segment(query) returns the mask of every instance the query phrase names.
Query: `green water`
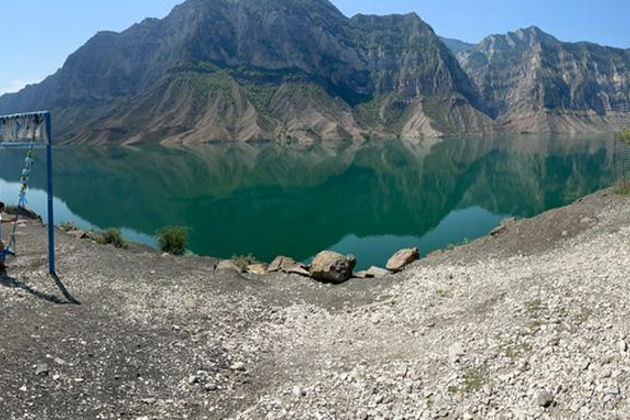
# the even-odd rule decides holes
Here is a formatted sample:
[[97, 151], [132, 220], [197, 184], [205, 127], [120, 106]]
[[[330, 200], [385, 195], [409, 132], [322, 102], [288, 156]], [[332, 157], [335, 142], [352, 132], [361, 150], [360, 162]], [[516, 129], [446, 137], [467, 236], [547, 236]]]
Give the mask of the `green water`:
[[[450, 139], [431, 146], [394, 141], [359, 144], [349, 143], [320, 144], [309, 147], [268, 143], [251, 145], [211, 144], [195, 147], [58, 147], [55, 155], [57, 222], [72, 221], [84, 228], [121, 228], [128, 239], [155, 245], [154, 232], [167, 225], [185, 225], [190, 227], [190, 250], [196, 254], [226, 257], [250, 253], [266, 262], [281, 254], [306, 261], [324, 248], [357, 255], [360, 267], [382, 265], [398, 248], [419, 246], [423, 254], [487, 234], [506, 217], [530, 217], [549, 209], [566, 204], [610, 184], [610, 140], [606, 138], [556, 138], [524, 136], [491, 139]], [[0, 187], [3, 201], [16, 202], [18, 186], [16, 182], [23, 160], [23, 152], [3, 151], [0, 160]], [[28, 204], [41, 214], [45, 214], [44, 173], [45, 164], [42, 154], [38, 154]]]

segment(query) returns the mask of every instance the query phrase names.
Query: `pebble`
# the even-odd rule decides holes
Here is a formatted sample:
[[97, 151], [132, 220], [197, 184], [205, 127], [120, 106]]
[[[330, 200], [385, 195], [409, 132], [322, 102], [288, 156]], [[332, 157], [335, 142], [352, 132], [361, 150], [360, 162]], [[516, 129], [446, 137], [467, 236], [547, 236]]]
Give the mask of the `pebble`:
[[537, 405], [546, 408], [550, 407], [554, 401], [554, 395], [547, 391], [542, 391], [537, 395], [536, 400]]
[[38, 364], [35, 369], [35, 375], [38, 376], [47, 376], [49, 373], [49, 368], [47, 364], [43, 363], [44, 364]]

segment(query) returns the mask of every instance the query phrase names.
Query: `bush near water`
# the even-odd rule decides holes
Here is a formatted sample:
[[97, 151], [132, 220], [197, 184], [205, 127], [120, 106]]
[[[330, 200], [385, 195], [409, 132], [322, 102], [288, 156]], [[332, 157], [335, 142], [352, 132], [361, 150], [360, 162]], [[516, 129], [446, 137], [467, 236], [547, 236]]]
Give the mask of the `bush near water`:
[[121, 231], [118, 229], [111, 228], [103, 232], [102, 240], [104, 244], [111, 244], [117, 248], [127, 249], [128, 245], [124, 239], [123, 239]]
[[183, 255], [187, 249], [189, 237], [189, 228], [182, 226], [171, 226], [160, 230], [157, 234], [160, 248], [163, 251], [175, 255]]

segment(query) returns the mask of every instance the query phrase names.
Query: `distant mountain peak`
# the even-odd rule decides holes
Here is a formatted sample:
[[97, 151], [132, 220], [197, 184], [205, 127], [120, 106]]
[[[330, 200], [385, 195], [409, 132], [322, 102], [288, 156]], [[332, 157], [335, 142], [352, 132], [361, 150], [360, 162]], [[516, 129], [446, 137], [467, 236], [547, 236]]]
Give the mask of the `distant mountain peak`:
[[474, 48], [475, 44], [462, 41], [457, 39], [444, 37], [440, 37], [441, 41], [455, 54], [457, 54], [468, 51]]

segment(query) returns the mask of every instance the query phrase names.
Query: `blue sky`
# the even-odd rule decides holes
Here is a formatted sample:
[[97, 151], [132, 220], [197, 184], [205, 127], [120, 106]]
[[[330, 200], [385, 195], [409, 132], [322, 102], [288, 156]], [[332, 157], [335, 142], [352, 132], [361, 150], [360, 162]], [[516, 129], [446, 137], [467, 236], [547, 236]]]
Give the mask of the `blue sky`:
[[[535, 24], [564, 41], [586, 40], [616, 47], [630, 48], [630, 0], [386, 0], [331, 0], [348, 17], [357, 13], [379, 14], [416, 12], [441, 35], [476, 42], [491, 33], [502, 33]], [[53, 73], [62, 65], [66, 57], [84, 43], [99, 30], [122, 30], [146, 17], [164, 17], [179, 0], [1, 0], [0, 5], [0, 38], [3, 48], [0, 64], [0, 93], [17, 90], [27, 83], [36, 82]]]

